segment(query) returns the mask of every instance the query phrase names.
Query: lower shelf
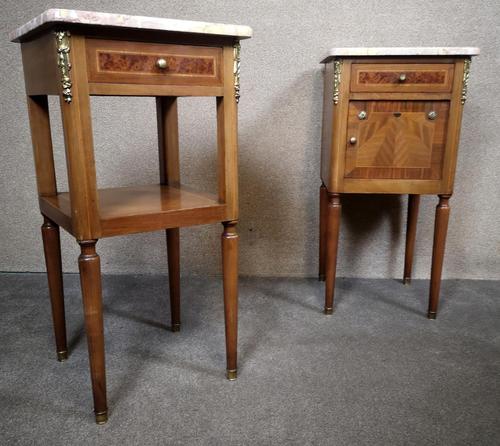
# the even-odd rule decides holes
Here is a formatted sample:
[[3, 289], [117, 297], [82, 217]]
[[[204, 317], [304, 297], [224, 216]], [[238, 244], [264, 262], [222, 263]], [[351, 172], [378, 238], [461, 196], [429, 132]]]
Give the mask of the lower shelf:
[[[187, 226], [217, 222], [225, 220], [226, 205], [219, 202], [217, 196], [196, 191], [185, 186], [148, 185], [139, 186], [103, 189], [98, 190], [99, 209], [101, 224], [101, 237], [159, 230], [167, 228]], [[71, 233], [71, 210], [69, 192], [65, 192], [52, 196], [40, 197], [41, 212]]]

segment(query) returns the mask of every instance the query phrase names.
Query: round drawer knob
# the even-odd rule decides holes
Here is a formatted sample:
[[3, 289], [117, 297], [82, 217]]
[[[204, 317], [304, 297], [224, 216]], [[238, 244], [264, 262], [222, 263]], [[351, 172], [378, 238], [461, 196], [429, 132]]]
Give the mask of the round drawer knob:
[[353, 136], [353, 137], [350, 138], [349, 141], [350, 144], [353, 145], [357, 143], [357, 138]]
[[156, 65], [159, 69], [164, 69], [168, 67], [167, 61], [165, 59], [161, 58], [157, 60]]
[[365, 120], [367, 117], [367, 112], [364, 110], [363, 110], [358, 113], [358, 119], [361, 120]]
[[399, 75], [399, 82], [405, 82], [406, 80], [406, 74], [403, 73]]
[[429, 120], [434, 120], [436, 119], [438, 115], [436, 111], [430, 111], [427, 116]]

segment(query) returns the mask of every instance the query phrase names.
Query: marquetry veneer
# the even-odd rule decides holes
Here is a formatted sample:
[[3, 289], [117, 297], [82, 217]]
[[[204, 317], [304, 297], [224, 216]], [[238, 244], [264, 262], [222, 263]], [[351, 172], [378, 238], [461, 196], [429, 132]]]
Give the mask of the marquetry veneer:
[[[59, 232], [61, 226], [75, 237], [81, 248], [79, 264], [96, 421], [103, 424], [108, 418], [106, 390], [100, 260], [96, 252], [96, 244], [99, 238], [147, 231], [166, 230], [172, 331], [180, 330], [180, 294], [179, 227], [218, 222], [223, 222], [222, 246], [227, 368], [227, 379], [237, 379], [237, 349], [238, 237], [236, 230], [238, 215], [237, 130], [237, 103], [239, 99], [239, 40], [250, 37], [252, 31], [248, 27], [56, 9], [47, 11], [11, 34], [12, 41], [20, 42], [22, 55], [35, 162], [40, 209], [44, 219], [42, 231], [58, 359], [63, 361], [68, 355], [66, 335]], [[97, 189], [90, 109], [90, 95], [155, 96], [158, 127], [160, 176], [158, 184], [108, 189]], [[184, 186], [180, 182], [177, 101], [178, 96], [211, 96], [216, 98], [218, 161], [218, 193], [213, 195]], [[57, 191], [49, 118], [47, 95], [59, 95], [63, 123], [69, 187], [69, 192]]]
[[453, 189], [462, 112], [466, 97], [471, 56], [479, 54], [478, 48], [340, 48], [332, 50], [322, 62], [325, 66], [321, 168], [319, 278], [326, 281], [325, 294], [325, 313], [333, 313], [333, 303], [341, 209], [340, 196], [347, 193], [370, 193], [409, 194], [404, 277], [404, 283], [410, 283], [420, 194], [439, 194], [439, 202], [436, 212], [428, 317], [434, 319], [437, 313], [446, 234], [450, 209], [449, 202]]

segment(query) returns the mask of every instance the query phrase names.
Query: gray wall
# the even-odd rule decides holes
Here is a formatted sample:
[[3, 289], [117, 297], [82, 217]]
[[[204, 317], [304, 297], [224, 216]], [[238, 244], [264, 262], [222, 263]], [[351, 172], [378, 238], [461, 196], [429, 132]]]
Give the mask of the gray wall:
[[[322, 74], [319, 60], [330, 46], [480, 46], [483, 55], [473, 60], [468, 101], [465, 108], [455, 193], [451, 201], [452, 209], [444, 274], [447, 278], [500, 278], [499, 243], [500, 98], [499, 94], [500, 2], [496, 1], [453, 2], [449, 0], [414, 2], [388, 0], [370, 1], [185, 1], [50, 1], [2, 0], [0, 47], [1, 62], [0, 179], [0, 271], [44, 271], [39, 229], [41, 219], [38, 212], [19, 46], [8, 42], [8, 32], [51, 6], [218, 22], [246, 24], [254, 28], [254, 39], [242, 42], [242, 62], [240, 116], [241, 273], [245, 275], [288, 276], [315, 276], [317, 271], [317, 242]], [[157, 157], [154, 101], [150, 99], [96, 99], [92, 101], [99, 186], [127, 185], [157, 181]], [[402, 273], [406, 196], [349, 196], [344, 201], [339, 267], [340, 276], [377, 277], [400, 277]], [[183, 182], [209, 190], [215, 189], [215, 125], [214, 100], [182, 98], [180, 110]], [[98, 245], [104, 272], [135, 273], [166, 272], [166, 256], [162, 232], [102, 240]], [[182, 229], [182, 266], [184, 274], [219, 274], [219, 225]], [[421, 202], [414, 277], [425, 278], [429, 275], [435, 197], [425, 197]], [[64, 233], [63, 252], [65, 271], [76, 271], [77, 244]], [[66, 188], [62, 141], [59, 136], [54, 137], [60, 189]], [[53, 134], [61, 135], [57, 102], [53, 101]]]

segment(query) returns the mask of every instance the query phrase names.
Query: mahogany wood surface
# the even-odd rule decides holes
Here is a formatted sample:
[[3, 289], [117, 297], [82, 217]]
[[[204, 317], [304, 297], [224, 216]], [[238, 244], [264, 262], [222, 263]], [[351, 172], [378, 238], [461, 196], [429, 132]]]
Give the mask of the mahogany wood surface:
[[[384, 63], [354, 63], [352, 66], [351, 91], [358, 92], [450, 92], [452, 86], [454, 63], [445, 64], [441, 63], [426, 64], [422, 63], [394, 63], [390, 64]], [[400, 76], [404, 76], [404, 80], [400, 80]]]
[[[351, 101], [349, 109], [345, 162], [345, 178], [384, 179], [426, 179], [437, 180], [441, 179], [449, 105], [448, 101]], [[427, 117], [430, 112], [437, 113], [437, 117], [432, 120]], [[368, 116], [361, 120], [357, 115], [363, 111]], [[349, 143], [349, 139], [354, 137], [358, 141], [354, 144]]]
[[414, 257], [414, 252], [416, 237], [417, 223], [420, 199], [419, 195], [412, 194], [408, 196], [407, 226], [406, 234], [405, 253], [404, 271], [403, 278], [403, 283], [407, 284], [411, 283], [413, 261]]
[[[104, 237], [159, 230], [168, 228], [210, 223], [221, 221], [226, 213], [226, 205], [219, 202], [217, 196], [206, 193], [198, 192], [187, 186], [174, 187], [163, 185], [146, 185], [104, 189], [98, 190], [98, 198], [100, 205], [100, 224], [102, 228], [101, 236]], [[41, 211], [76, 236], [72, 229], [70, 197], [68, 193], [61, 193], [55, 196], [40, 197]]]
[[55, 195], [57, 191], [56, 177], [54, 164], [52, 140], [47, 96], [28, 96], [27, 99], [34, 158], [38, 192], [39, 196], [46, 196]]
[[78, 259], [83, 302], [86, 335], [88, 345], [90, 368], [94, 402], [94, 410], [97, 423], [103, 423], [107, 421], [106, 383], [105, 370], [105, 364], [103, 318], [103, 312], [101, 282], [100, 259], [96, 252], [96, 240], [80, 241], [81, 253]]
[[435, 319], [437, 315], [440, 289], [445, 247], [450, 210], [449, 201], [451, 195], [439, 195], [439, 202], [436, 208], [433, 246], [432, 257], [431, 278], [429, 298], [428, 319]]
[[[162, 185], [180, 186], [179, 137], [178, 124], [177, 97], [156, 97], [157, 109], [158, 137], [159, 145], [159, 159], [160, 181]], [[166, 230], [166, 236], [168, 259], [169, 289], [170, 293], [171, 325], [171, 330], [175, 332], [180, 330], [180, 237], [179, 228], [171, 228]]]
[[[339, 57], [325, 63], [321, 167], [321, 178], [326, 187], [329, 199], [327, 237], [322, 236], [323, 217], [320, 215], [320, 244], [326, 246], [326, 310], [332, 312], [335, 277], [335, 262], [337, 250], [338, 230], [337, 223], [340, 213], [339, 195], [347, 193], [366, 194], [376, 193], [393, 194], [409, 194], [409, 202], [406, 241], [404, 282], [408, 283], [411, 279], [418, 211], [420, 195], [435, 194], [441, 197], [436, 217], [428, 317], [436, 317], [449, 209], [447, 202], [453, 191], [465, 89], [464, 74], [466, 56], [421, 57], [417, 56], [393, 57], [362, 57]], [[321, 246], [319, 257], [320, 278], [325, 259]], [[334, 83], [336, 68], [339, 82]], [[334, 93], [334, 84], [338, 90]]]
[[66, 334], [65, 315], [64, 298], [62, 268], [59, 227], [47, 217], [44, 217], [44, 222], [41, 228], [48, 282], [50, 297], [56, 347], [57, 357], [59, 361], [67, 360], [68, 352]]
[[[165, 44], [157, 44], [114, 40], [92, 39], [86, 39], [87, 60], [89, 81], [93, 82], [139, 84], [221, 85], [222, 85], [221, 64], [222, 48], [212, 47]], [[163, 69], [158, 67], [156, 62], [163, 58], [167, 66]]]
[[334, 310], [334, 294], [336, 275], [338, 245], [340, 229], [341, 211], [340, 194], [328, 193], [327, 221], [326, 236], [326, 259], [325, 272], [326, 276], [325, 281], [325, 306], [324, 310], [325, 314], [332, 314]]
[[[235, 228], [238, 215], [237, 116], [235, 80], [235, 39], [227, 36], [197, 35], [67, 24], [62, 28], [53, 24], [23, 37], [21, 46], [37, 180], [39, 207], [46, 221], [42, 228], [58, 355], [60, 360], [67, 355], [64, 321], [64, 308], [59, 240], [59, 227], [66, 229], [82, 245], [79, 263], [96, 419], [98, 423], [106, 422], [107, 416], [100, 262], [94, 246], [99, 238], [147, 231], [166, 230], [172, 331], [180, 328], [180, 227], [224, 221], [225, 228], [222, 238], [226, 333], [227, 377], [236, 379], [237, 326], [238, 238]], [[157, 97], [160, 184], [103, 189], [97, 190], [90, 102], [90, 95], [143, 96]], [[178, 96], [211, 96], [216, 98], [217, 118], [217, 144], [218, 194], [212, 195], [180, 184], [177, 103]], [[63, 124], [69, 191], [59, 193], [56, 184], [47, 95], [59, 95]], [[60, 62], [54, 31], [69, 31], [69, 83], [63, 92]], [[158, 59], [165, 59], [165, 68], [157, 64]]]
[[320, 187], [319, 201], [320, 203], [320, 214], [319, 237], [319, 281], [325, 281], [325, 272], [326, 250], [327, 219], [328, 215], [328, 195], [326, 187], [323, 183]]
[[222, 251], [223, 273], [224, 303], [225, 325], [226, 345], [227, 367], [227, 379], [234, 380], [237, 376], [237, 336], [238, 314], [238, 245], [239, 237], [236, 231], [237, 221], [223, 222], [224, 229], [221, 239]]

